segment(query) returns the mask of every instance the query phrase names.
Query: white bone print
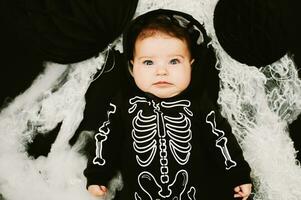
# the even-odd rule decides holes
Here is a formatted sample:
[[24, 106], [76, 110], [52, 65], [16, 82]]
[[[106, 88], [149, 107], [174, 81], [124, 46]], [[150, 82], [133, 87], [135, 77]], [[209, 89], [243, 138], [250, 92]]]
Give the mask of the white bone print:
[[225, 159], [225, 165], [227, 170], [229, 170], [231, 168], [236, 166], [237, 165], [235, 161], [232, 160], [229, 152], [227, 146], [227, 141], [228, 141], [226, 137], [224, 137], [225, 133], [221, 130], [217, 129], [216, 124], [215, 116], [215, 112], [213, 111], [211, 111], [206, 117], [206, 123], [210, 124], [212, 129], [212, 133], [216, 135], [218, 137], [216, 140], [216, 147], [220, 148], [223, 155]]
[[191, 187], [187, 194], [188, 194], [188, 196], [189, 200], [196, 200], [195, 193], [196, 195], [196, 189], [193, 187]]
[[191, 144], [189, 142], [192, 138], [191, 126], [191, 122], [190, 119], [184, 114], [190, 115], [188, 116], [193, 116], [193, 114], [189, 109], [190, 105], [191, 105], [190, 101], [186, 100], [178, 100], [180, 101], [171, 102], [167, 102], [163, 101], [161, 104], [163, 108], [172, 108], [179, 107], [183, 108], [183, 109], [185, 113], [179, 113], [179, 116], [175, 117], [167, 116], [166, 115], [163, 117], [166, 122], [165, 121], [166, 132], [170, 139], [169, 142], [169, 146], [172, 153], [172, 154], [177, 162], [181, 165], [185, 165], [189, 160], [190, 154], [190, 152], [192, 148]]
[[116, 111], [116, 107], [114, 104], [110, 103], [112, 110], [107, 111], [107, 121], [103, 122], [102, 126], [99, 128], [99, 132], [95, 135], [96, 145], [96, 155], [94, 159], [93, 160], [93, 164], [96, 164], [101, 166], [105, 165], [106, 162], [102, 155], [103, 143], [104, 142], [107, 140], [108, 135], [110, 132], [110, 130], [108, 126], [110, 123], [110, 115], [115, 113]]
[[150, 102], [145, 99], [147, 98], [143, 97], [136, 96], [132, 98], [129, 100], [129, 102], [132, 106], [133, 107], [129, 108], [128, 112], [130, 113], [134, 112], [137, 107], [137, 104], [140, 103], [148, 103], [150, 106]]
[[[179, 171], [178, 171], [172, 183], [168, 184], [167, 189], [168, 192], [164, 192], [164, 188], [160, 185], [152, 174], [146, 171], [141, 172], [138, 177], [138, 182], [140, 187], [148, 197], [149, 200], [162, 200], [167, 198], [173, 200], [181, 200], [186, 189], [188, 182], [188, 177], [189, 179], [188, 172], [185, 170], [181, 170]], [[194, 187], [191, 187], [187, 193], [187, 197], [191, 200], [196, 200], [195, 197], [195, 193], [196, 191]], [[141, 200], [143, 199], [139, 196], [137, 192], [135, 194], [135, 200]], [[151, 195], [148, 191], [156, 191], [155, 194]], [[176, 190], [177, 192], [174, 191]]]
[[156, 116], [154, 115], [147, 117], [142, 115], [142, 110], [140, 110], [135, 118], [133, 119], [132, 124], [133, 128], [132, 133], [132, 138], [134, 139], [133, 146], [134, 150], [139, 154], [144, 154], [150, 151], [150, 155], [146, 160], [142, 160], [138, 155], [136, 155], [136, 159], [139, 165], [143, 167], [145, 167], [149, 165], [152, 161], [154, 157], [157, 150], [157, 141], [153, 139], [156, 135], [157, 131]]
[[[181, 113], [180, 112], [180, 117], [172, 117], [164, 116], [164, 118], [166, 122], [167, 134], [171, 139], [170, 141], [169, 139], [169, 146], [172, 153], [174, 157], [179, 164], [184, 165], [188, 162], [190, 156], [190, 152], [192, 147], [190, 143], [188, 142], [192, 139], [191, 124], [191, 123], [188, 117]], [[184, 155], [184, 158], [181, 158], [180, 154]]]

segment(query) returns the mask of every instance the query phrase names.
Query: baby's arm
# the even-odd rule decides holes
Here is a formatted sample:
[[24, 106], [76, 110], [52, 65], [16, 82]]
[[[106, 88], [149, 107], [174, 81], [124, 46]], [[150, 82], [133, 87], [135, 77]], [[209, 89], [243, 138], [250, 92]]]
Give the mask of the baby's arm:
[[89, 186], [88, 187], [88, 192], [92, 195], [96, 197], [102, 197], [106, 194], [107, 190], [108, 189], [104, 186], [100, 185], [101, 186], [97, 185], [91, 185]]
[[247, 200], [247, 199], [251, 193], [252, 185], [253, 184], [244, 184], [239, 186], [238, 186], [234, 188], [235, 193], [234, 196], [236, 198], [242, 198], [242, 200]]
[[92, 196], [97, 197], [104, 197], [108, 191], [107, 187], [110, 181], [117, 173], [119, 169], [120, 152], [120, 148], [116, 148], [116, 146], [120, 146], [122, 142], [122, 132], [120, 124], [121, 123], [120, 116], [120, 112], [117, 113], [117, 106], [111, 102], [107, 109], [107, 115], [103, 122], [96, 125], [91, 128], [94, 133], [93, 141], [89, 142], [88, 156], [88, 160], [87, 165], [83, 173], [87, 180], [86, 187], [88, 191]]

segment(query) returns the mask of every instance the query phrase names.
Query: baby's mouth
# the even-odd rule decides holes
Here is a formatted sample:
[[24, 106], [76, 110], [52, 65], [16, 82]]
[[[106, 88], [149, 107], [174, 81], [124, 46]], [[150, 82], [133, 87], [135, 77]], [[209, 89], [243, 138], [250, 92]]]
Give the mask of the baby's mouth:
[[171, 85], [172, 84], [166, 81], [159, 81], [153, 84], [153, 85], [162, 87]]

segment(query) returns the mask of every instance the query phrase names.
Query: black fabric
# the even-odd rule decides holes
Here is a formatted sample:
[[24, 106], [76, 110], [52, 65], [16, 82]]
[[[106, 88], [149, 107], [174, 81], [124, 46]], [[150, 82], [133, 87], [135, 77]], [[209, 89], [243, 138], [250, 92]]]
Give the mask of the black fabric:
[[285, 1], [281, 0], [219, 0], [215, 8], [214, 15], [214, 25], [217, 37], [221, 45], [229, 55], [238, 61], [250, 65], [254, 65], [258, 67], [273, 63], [282, 57], [286, 52], [296, 53], [300, 53], [300, 43], [295, 43], [300, 40], [300, 31], [297, 30], [300, 24], [300, 14], [297, 0], [289, 0]]
[[43, 71], [43, 67], [41, 55], [37, 46], [35, 38], [33, 35], [33, 29], [24, 9], [24, 1], [2, 0], [0, 2], [0, 45], [0, 58], [1, 62], [0, 67], [0, 72], [1, 76], [0, 81], [0, 106], [5, 107], [14, 97], [22, 92], [27, 88], [28, 88], [37, 75]]
[[0, 88], [1, 92], [0, 101], [0, 106], [5, 106], [17, 95], [29, 87], [32, 81], [44, 70], [43, 61], [51, 61], [64, 64], [72, 63], [84, 60], [97, 55], [119, 36], [134, 15], [138, 0], [113, 0], [109, 1], [99, 0], [0, 0], [0, 24], [1, 28], [0, 35], [0, 45], [1, 74], [4, 75], [0, 80]]
[[96, 55], [106, 47], [110, 43], [120, 35], [127, 24], [132, 18], [135, 12], [138, 0], [112, 0], [108, 1], [92, 0], [38, 0], [26, 0], [26, 9], [35, 28], [38, 33], [41, 46], [41, 50], [46, 59], [61, 63], [68, 63], [80, 61]]
[[[104, 119], [106, 114], [106, 109], [109, 102], [116, 92], [121, 91], [125, 89], [129, 83], [129, 74], [127, 70], [126, 63], [123, 55], [118, 51], [114, 50], [110, 50], [109, 56], [105, 68], [104, 73], [100, 74], [100, 72], [96, 73], [94, 77], [95, 80], [91, 83], [85, 95], [86, 106], [84, 112], [84, 118], [77, 129], [74, 135], [69, 142], [71, 146], [74, 145], [82, 131], [86, 130], [92, 127], [95, 127], [99, 125], [99, 121], [91, 120], [87, 120], [88, 118], [99, 119], [100, 121]], [[82, 151], [88, 155], [95, 150], [89, 145]]]
[[112, 0], [110, 1], [88, 0], [1, 0], [1, 12], [7, 26], [2, 28], [9, 28], [17, 41], [20, 40], [20, 44], [25, 42], [30, 41], [31, 48], [36, 49], [42, 54], [43, 60], [48, 60], [64, 64], [78, 62], [96, 55], [105, 48], [119, 36], [120, 36], [127, 24], [132, 18], [135, 12], [138, 0]]

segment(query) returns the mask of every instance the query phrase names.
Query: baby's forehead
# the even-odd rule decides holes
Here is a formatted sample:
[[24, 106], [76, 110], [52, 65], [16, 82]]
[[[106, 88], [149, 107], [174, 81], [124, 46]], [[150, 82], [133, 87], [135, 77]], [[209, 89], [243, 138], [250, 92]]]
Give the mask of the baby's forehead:
[[153, 29], [149, 29], [149, 28], [141, 31], [138, 35], [135, 41], [135, 45], [136, 44], [138, 40], [142, 40], [148, 38], [166, 38], [175, 38], [183, 41], [188, 47], [188, 41], [183, 37], [181, 37], [177, 36], [171, 32], [165, 31], [166, 30]]
[[[191, 50], [187, 41], [185, 38], [181, 38], [169, 33], [168, 32], [155, 29], [145, 29], [142, 33], [142, 30], [135, 40], [132, 52], [133, 52], [133, 56], [136, 57], [138, 52], [140, 52], [138, 53], [144, 52], [144, 54], [148, 53], [151, 51], [155, 51], [157, 54], [160, 49], [165, 49], [163, 53], [170, 53], [170, 55], [172, 51], [174, 57], [174, 54], [180, 54], [179, 52], [185, 51], [185, 53], [187, 52], [191, 57]], [[172, 47], [174, 48], [169, 48]]]
[[156, 29], [152, 28], [148, 28], [141, 30], [141, 31], [138, 35], [136, 40], [141, 39], [148, 38], [146, 37], [150, 37], [163, 36], [161, 37], [167, 36], [172, 37], [176, 37], [175, 35], [170, 32], [163, 30]]

